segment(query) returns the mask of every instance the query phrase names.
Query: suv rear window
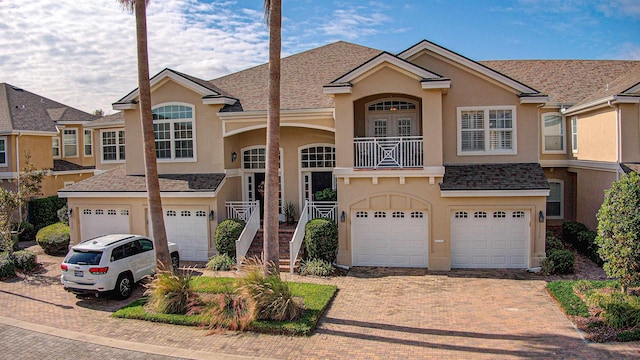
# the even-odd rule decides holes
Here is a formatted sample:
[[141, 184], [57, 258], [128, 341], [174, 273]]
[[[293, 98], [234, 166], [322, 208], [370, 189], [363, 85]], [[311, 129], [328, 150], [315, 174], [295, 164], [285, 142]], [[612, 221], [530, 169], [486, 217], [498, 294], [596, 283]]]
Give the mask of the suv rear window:
[[98, 265], [100, 262], [102, 254], [102, 251], [78, 251], [74, 249], [72, 254], [66, 258], [64, 262], [69, 264], [86, 265]]

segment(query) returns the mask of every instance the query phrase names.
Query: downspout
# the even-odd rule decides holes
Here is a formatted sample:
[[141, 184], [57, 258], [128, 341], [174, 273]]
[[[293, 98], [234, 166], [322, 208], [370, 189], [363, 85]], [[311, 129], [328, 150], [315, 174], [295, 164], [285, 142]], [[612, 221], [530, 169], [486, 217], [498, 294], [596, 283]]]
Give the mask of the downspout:
[[537, 158], [538, 156], [538, 163], [540, 163], [541, 149], [541, 147], [543, 142], [543, 138], [544, 134], [542, 133], [544, 130], [544, 126], [542, 122], [540, 111], [540, 110], [545, 104], [543, 103], [536, 106], [537, 114], [537, 118], [539, 122], [538, 131], [541, 131], [538, 142], [538, 153]]
[[621, 131], [620, 116], [620, 112], [619, 105], [613, 105], [611, 100], [608, 100], [607, 103], [609, 107], [615, 109], [616, 119], [616, 164], [617, 162], [616, 171], [616, 181], [620, 180], [620, 175], [621, 153], [622, 153], [621, 146]]
[[[19, 163], [20, 165], [19, 156], [19, 139], [22, 135], [22, 132], [18, 132], [18, 134], [16, 137], [16, 146], [15, 144], [16, 151], [16, 156], [15, 154], [16, 162], [16, 171], [17, 175], [16, 182], [16, 191], [18, 191], [19, 193], [20, 187], [20, 170]], [[22, 211], [22, 206], [20, 206], [19, 209], [19, 220], [21, 224], [23, 218], [21, 217], [23, 216]]]

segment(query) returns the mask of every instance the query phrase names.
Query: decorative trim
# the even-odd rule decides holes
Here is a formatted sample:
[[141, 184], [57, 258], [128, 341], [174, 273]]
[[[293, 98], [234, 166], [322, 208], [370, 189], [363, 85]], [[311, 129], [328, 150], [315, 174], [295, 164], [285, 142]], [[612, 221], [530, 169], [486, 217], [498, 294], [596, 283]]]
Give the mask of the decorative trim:
[[65, 175], [84, 174], [94, 174], [95, 170], [93, 169], [88, 169], [84, 170], [75, 170], [59, 171], [55, 171], [51, 170], [49, 175], [58, 176]]
[[423, 80], [421, 81], [421, 85], [423, 90], [436, 89], [450, 89], [451, 85], [451, 80], [449, 79], [441, 79], [433, 80], [429, 79], [427, 80]]
[[25, 136], [23, 135], [38, 136], [55, 136], [60, 132], [56, 131], [26, 131], [18, 130], [20, 131], [13, 130], [9, 130], [11, 131], [0, 131], [0, 135], [8, 135], [6, 136], [12, 135], [21, 136], [19, 135]]
[[611, 172], [616, 172], [620, 166], [615, 162], [594, 161], [580, 160], [540, 160], [540, 164], [543, 168], [556, 167], [568, 167], [580, 169], [599, 170]]
[[137, 102], [133, 101], [129, 101], [131, 102], [120, 102], [112, 103], [112, 109], [115, 110], [129, 110], [136, 109], [137, 107]]
[[[520, 99], [520, 104], [545, 104], [549, 100], [549, 96], [547, 95], [536, 95], [538, 94], [531, 96], [521, 96]], [[554, 105], [552, 106], [556, 106], [558, 105]]]
[[0, 172], [0, 179], [15, 179], [18, 177], [18, 173], [16, 172]]
[[443, 178], [445, 173], [445, 166], [428, 166], [420, 170], [355, 170], [352, 168], [334, 168], [334, 176], [339, 179], [341, 177], [346, 185], [350, 184], [350, 179], [355, 178], [371, 178], [373, 184], [378, 184], [379, 178], [397, 178], [400, 184], [406, 184], [406, 178], [428, 178], [431, 185], [435, 184], [435, 178]]
[[543, 189], [539, 190], [440, 190], [441, 197], [537, 197], [541, 196], [548, 197], [550, 190], [548, 189]]
[[574, 115], [608, 106], [609, 101], [613, 104], [626, 103], [636, 104], [640, 103], [640, 96], [618, 95], [614, 95], [592, 101], [566, 109], [561, 110], [562, 114], [567, 115]]
[[427, 79], [440, 79], [442, 76], [425, 69], [406, 60], [386, 52], [382, 52], [382, 53], [373, 58], [330, 83], [349, 83], [359, 77], [378, 66], [386, 62], [399, 68], [415, 75], [420, 78]]
[[[266, 128], [267, 120], [267, 112], [263, 110], [258, 111], [244, 112], [236, 112], [216, 113], [222, 119], [223, 133], [223, 137], [226, 137], [253, 130]], [[281, 111], [281, 127], [300, 127], [335, 132], [335, 127], [322, 126], [305, 123], [306, 121], [321, 120], [327, 120], [334, 121], [334, 108], [320, 108], [318, 109], [288, 110]], [[227, 124], [232, 123], [236, 124], [245, 122], [250, 123], [254, 123], [259, 121], [261, 123], [237, 129], [231, 131], [227, 130]]]
[[206, 96], [202, 98], [202, 100], [203, 104], [208, 105], [231, 105], [235, 104], [238, 100], [237, 99], [225, 96], [216, 96], [212, 97], [208, 96]]
[[[129, 192], [115, 191], [111, 192], [107, 191], [99, 191], [91, 192], [93, 191], [81, 192], [58, 191], [58, 196], [65, 198], [145, 198], [148, 196], [146, 191], [133, 191]], [[204, 191], [182, 192], [171, 192], [161, 191], [161, 198], [215, 198], [226, 183], [226, 179], [223, 179], [217, 187], [215, 191]]]
[[238, 177], [242, 176], [242, 173], [240, 168], [234, 168], [232, 169], [224, 169], [225, 177]]

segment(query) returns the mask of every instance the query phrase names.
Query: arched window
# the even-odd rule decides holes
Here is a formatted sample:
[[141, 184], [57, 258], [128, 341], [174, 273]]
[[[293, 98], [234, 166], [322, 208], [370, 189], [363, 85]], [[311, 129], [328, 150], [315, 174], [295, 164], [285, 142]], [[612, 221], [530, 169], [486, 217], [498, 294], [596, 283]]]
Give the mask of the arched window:
[[195, 141], [194, 130], [194, 122], [193, 107], [182, 105], [167, 105], [156, 108], [152, 110], [153, 121], [156, 150], [156, 155], [158, 159], [167, 159], [171, 160], [182, 159], [192, 159], [195, 157], [194, 146]]

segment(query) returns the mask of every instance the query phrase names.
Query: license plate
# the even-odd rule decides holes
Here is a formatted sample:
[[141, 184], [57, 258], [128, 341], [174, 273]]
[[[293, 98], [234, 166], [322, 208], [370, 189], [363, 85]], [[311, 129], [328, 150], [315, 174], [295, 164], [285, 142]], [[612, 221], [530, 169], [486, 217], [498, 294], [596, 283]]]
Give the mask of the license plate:
[[79, 277], [83, 277], [83, 271], [77, 270], [74, 271], [74, 276]]

